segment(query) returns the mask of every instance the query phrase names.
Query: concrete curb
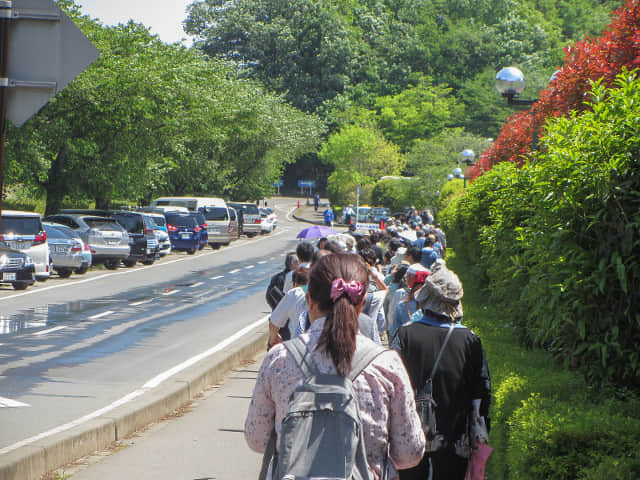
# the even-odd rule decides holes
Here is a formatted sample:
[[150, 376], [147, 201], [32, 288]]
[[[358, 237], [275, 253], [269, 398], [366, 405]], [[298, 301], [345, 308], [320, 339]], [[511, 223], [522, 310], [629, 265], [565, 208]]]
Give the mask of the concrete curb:
[[63, 432], [22, 447], [0, 456], [0, 480], [38, 480], [46, 473], [59, 468], [84, 456], [103, 449], [153, 422], [161, 419], [168, 414], [186, 404], [207, 387], [223, 380], [230, 371], [245, 361], [253, 358], [261, 351], [265, 349], [268, 336], [268, 324], [266, 322], [245, 337], [217, 353], [180, 373], [174, 378], [128, 403], [111, 411], [105, 415]]

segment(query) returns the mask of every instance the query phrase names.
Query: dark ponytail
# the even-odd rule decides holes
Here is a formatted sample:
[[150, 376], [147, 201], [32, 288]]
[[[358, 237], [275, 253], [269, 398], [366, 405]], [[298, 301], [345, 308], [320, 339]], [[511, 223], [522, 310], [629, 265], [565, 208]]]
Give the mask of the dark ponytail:
[[[359, 256], [354, 254], [330, 254], [321, 258], [314, 265], [310, 274], [308, 288], [309, 295], [318, 305], [319, 309], [326, 313], [326, 320], [318, 346], [325, 349], [330, 356], [338, 373], [346, 378], [351, 368], [351, 364], [356, 345], [356, 336], [359, 329], [357, 306], [361, 304], [366, 295], [368, 284], [368, 276], [366, 268]], [[360, 294], [354, 295], [343, 293], [332, 301], [331, 294], [332, 284], [337, 278], [349, 283], [355, 280], [363, 286]]]

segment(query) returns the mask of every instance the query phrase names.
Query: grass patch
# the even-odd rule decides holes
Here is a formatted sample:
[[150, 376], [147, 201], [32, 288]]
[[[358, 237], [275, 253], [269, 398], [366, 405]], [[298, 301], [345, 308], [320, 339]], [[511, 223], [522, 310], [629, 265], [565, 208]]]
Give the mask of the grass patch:
[[640, 478], [640, 455], [636, 447], [640, 439], [640, 401], [629, 393], [611, 389], [596, 389], [589, 386], [581, 375], [566, 370], [541, 349], [529, 349], [519, 345], [512, 329], [513, 322], [499, 315], [473, 267], [456, 258], [455, 252], [447, 250], [447, 264], [458, 274], [464, 285], [464, 323], [479, 335], [487, 356], [493, 384], [490, 443], [495, 449], [487, 466], [488, 478], [499, 480], [579, 479], [584, 480], [606, 479], [617, 480]]

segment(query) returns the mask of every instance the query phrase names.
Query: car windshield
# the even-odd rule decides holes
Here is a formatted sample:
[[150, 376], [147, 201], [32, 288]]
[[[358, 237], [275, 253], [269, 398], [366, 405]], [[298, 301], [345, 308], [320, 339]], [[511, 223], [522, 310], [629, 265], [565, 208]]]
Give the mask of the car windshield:
[[245, 214], [252, 215], [259, 215], [259, 211], [257, 206], [253, 204], [243, 204], [242, 207]]
[[195, 228], [197, 225], [196, 219], [189, 215], [167, 215], [167, 223], [177, 227]]
[[166, 225], [166, 220], [164, 216], [163, 216], [157, 215], [159, 216], [153, 216], [151, 217], [156, 225], [159, 227], [165, 227]]
[[228, 212], [227, 208], [219, 207], [206, 207], [203, 212], [207, 220], [214, 221], [221, 221], [229, 219]]
[[52, 239], [56, 238], [59, 239], [68, 239], [69, 237], [68, 235], [61, 230], [55, 227], [48, 225], [44, 225], [44, 227], [48, 237]]
[[203, 214], [198, 212], [196, 213], [192, 213], [191, 216], [193, 216], [199, 224], [203, 224], [206, 223], [206, 220]]
[[142, 218], [140, 215], [123, 215], [115, 215], [114, 218], [130, 233], [142, 233], [144, 230], [144, 226]]
[[37, 235], [41, 230], [41, 223], [38, 217], [3, 216], [2, 217], [2, 228], [0, 233], [5, 234], [12, 233], [18, 235]]
[[115, 219], [99, 218], [84, 218], [85, 223], [92, 229], [108, 229], [112, 230], [114, 229], [121, 230], [121, 227]]

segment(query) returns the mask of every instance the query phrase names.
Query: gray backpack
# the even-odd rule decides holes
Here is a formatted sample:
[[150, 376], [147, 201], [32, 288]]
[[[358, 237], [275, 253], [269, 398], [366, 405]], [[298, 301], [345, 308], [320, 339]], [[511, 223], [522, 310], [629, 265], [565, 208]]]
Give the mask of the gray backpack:
[[[295, 359], [305, 378], [304, 383], [296, 388], [290, 398], [288, 411], [283, 421], [278, 452], [273, 456], [272, 479], [277, 480], [373, 480], [374, 476], [367, 462], [359, 408], [352, 382], [373, 359], [386, 349], [367, 342], [366, 347], [355, 353], [350, 374], [345, 378], [337, 374], [321, 374], [303, 341], [297, 337], [284, 344]], [[263, 461], [262, 477], [272, 456], [275, 443], [274, 431]]]

